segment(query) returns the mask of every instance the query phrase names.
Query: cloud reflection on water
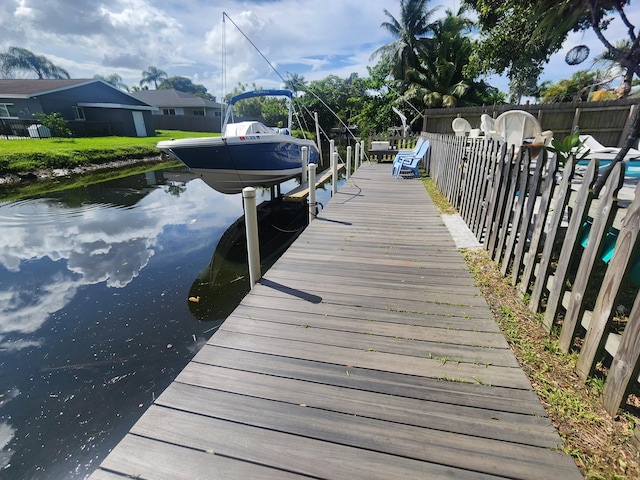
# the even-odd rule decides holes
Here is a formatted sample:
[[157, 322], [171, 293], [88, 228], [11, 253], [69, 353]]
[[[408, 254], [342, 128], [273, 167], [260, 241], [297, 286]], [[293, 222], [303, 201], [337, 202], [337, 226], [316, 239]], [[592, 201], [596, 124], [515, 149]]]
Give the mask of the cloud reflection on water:
[[[213, 229], [228, 224], [242, 214], [242, 204], [238, 197], [219, 194], [200, 181], [195, 181], [177, 197], [162, 189], [152, 190], [132, 207], [126, 208], [104, 204], [90, 204], [77, 207], [69, 207], [49, 199], [17, 202], [0, 206], [0, 220], [8, 234], [0, 236], [0, 285], [5, 284], [0, 290], [0, 350], [17, 349], [33, 346], [32, 342], [17, 339], [11, 344], [2, 341], [2, 334], [30, 334], [37, 331], [52, 314], [64, 308], [84, 286], [102, 283], [111, 288], [124, 288], [146, 267], [157, 250], [164, 247], [158, 243], [159, 236], [170, 226], [183, 225], [190, 229]], [[54, 264], [46, 273], [28, 281], [21, 280], [18, 275], [27, 263], [50, 259]], [[203, 209], [203, 199], [209, 206], [213, 199], [218, 205], [216, 209]]]
[[[10, 462], [10, 460], [14, 452], [11, 450], [6, 448], [13, 439], [15, 435], [16, 431], [8, 422], [0, 422], [0, 470], [4, 469]], [[2, 406], [19, 395], [19, 389], [13, 388], [6, 392], [0, 399], [0, 406]]]

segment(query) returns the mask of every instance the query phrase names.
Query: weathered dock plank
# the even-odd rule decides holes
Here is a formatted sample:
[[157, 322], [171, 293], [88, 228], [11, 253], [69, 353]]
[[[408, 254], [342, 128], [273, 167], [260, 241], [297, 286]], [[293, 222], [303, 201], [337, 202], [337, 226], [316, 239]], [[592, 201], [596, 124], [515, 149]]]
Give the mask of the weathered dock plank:
[[446, 227], [419, 180], [393, 179], [387, 165], [365, 165], [343, 186], [316, 219], [263, 278], [164, 393], [155, 402], [91, 477], [97, 480], [129, 475], [144, 478], [540, 478], [582, 478], [573, 460], [558, 448], [562, 442], [494, 321]]
[[[548, 419], [526, 415], [498, 412], [473, 407], [453, 405], [407, 398], [332, 385], [311, 383], [306, 381], [285, 378], [281, 380], [281, 388], [277, 390], [271, 389], [271, 379], [267, 376], [250, 372], [239, 372], [207, 364], [192, 362], [184, 371], [180, 381], [191, 385], [299, 405], [303, 399], [306, 406], [350, 414], [356, 413], [362, 417], [383, 419], [388, 421], [465, 434], [499, 439], [507, 441], [518, 442], [522, 425], [527, 425], [532, 430], [532, 439], [535, 444], [542, 447], [555, 447], [558, 438], [549, 430]], [[380, 405], [386, 406], [381, 410]]]
[[529, 390], [513, 390], [495, 386], [479, 389], [476, 385], [458, 382], [444, 382], [424, 376], [412, 376], [386, 370], [372, 370], [351, 366], [347, 370], [344, 365], [288, 357], [269, 355], [253, 352], [206, 345], [200, 352], [197, 362], [283, 378], [301, 379], [305, 381], [387, 394], [433, 402], [451, 404], [451, 398], [456, 397], [455, 405], [469, 406], [495, 412], [519, 413], [540, 418], [546, 418], [545, 412], [535, 394]]

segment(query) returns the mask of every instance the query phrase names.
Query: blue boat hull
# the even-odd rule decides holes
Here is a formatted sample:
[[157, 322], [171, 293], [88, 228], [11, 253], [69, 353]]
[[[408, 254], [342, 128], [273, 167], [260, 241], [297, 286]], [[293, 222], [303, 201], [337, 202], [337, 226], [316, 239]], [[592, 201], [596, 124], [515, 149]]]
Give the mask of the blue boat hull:
[[210, 137], [159, 142], [158, 148], [176, 157], [213, 188], [224, 193], [238, 193], [246, 186], [265, 187], [275, 185], [301, 174], [302, 168], [302, 148], [307, 146], [310, 163], [317, 163], [319, 158], [317, 149], [313, 141], [282, 135], [253, 135], [230, 138], [218, 137]]

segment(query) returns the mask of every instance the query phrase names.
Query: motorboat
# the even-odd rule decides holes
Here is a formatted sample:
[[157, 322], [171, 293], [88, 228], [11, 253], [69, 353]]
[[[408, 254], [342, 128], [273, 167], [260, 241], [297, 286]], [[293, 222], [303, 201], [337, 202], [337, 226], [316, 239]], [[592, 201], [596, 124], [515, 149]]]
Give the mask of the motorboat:
[[[271, 187], [302, 174], [302, 148], [308, 147], [308, 163], [318, 163], [319, 155], [315, 142], [309, 139], [298, 138], [292, 135], [293, 93], [288, 90], [256, 90], [236, 95], [230, 100], [223, 124], [221, 136], [177, 139], [158, 142], [157, 147], [164, 152], [177, 158], [214, 189], [223, 193], [240, 193], [244, 187]], [[267, 126], [261, 121], [236, 118], [233, 107], [240, 101], [253, 97], [288, 97], [288, 121], [286, 126], [280, 128]]]

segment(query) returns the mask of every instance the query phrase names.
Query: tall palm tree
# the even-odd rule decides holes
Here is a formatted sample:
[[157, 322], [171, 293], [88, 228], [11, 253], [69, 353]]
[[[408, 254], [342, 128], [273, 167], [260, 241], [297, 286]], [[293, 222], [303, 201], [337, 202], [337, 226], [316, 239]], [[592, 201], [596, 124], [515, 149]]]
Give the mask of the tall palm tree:
[[140, 87], [146, 84], [150, 86], [153, 83], [155, 89], [158, 89], [158, 82], [168, 78], [168, 74], [154, 66], [149, 66], [146, 70], [142, 72], [142, 79], [140, 82]]
[[433, 39], [429, 37], [434, 31], [435, 23], [430, 22], [430, 18], [438, 8], [427, 10], [426, 5], [429, 0], [400, 0], [400, 17], [399, 21], [385, 8], [384, 13], [390, 20], [382, 23], [381, 27], [387, 30], [396, 40], [379, 48], [371, 55], [372, 60], [379, 57], [388, 68], [391, 75], [397, 80], [407, 81], [409, 73], [414, 70], [425, 73], [425, 69], [420, 59], [433, 47]]
[[426, 107], [452, 107], [479, 103], [480, 98], [486, 89], [486, 84], [475, 82], [464, 73], [473, 49], [472, 42], [469, 33], [473, 25], [472, 21], [464, 16], [465, 10], [463, 6], [456, 15], [450, 10], [446, 10], [446, 16], [436, 22], [433, 27], [433, 47], [420, 60], [429, 67], [423, 71], [413, 70], [409, 75], [411, 84], [405, 94], [414, 100], [421, 99]]
[[0, 53], [0, 71], [5, 76], [10, 76], [19, 71], [23, 71], [37, 74], [37, 79], [59, 79], [70, 78], [69, 73], [61, 67], [55, 65], [48, 59], [44, 56], [35, 54], [27, 49], [19, 47], [9, 47], [7, 51]]

